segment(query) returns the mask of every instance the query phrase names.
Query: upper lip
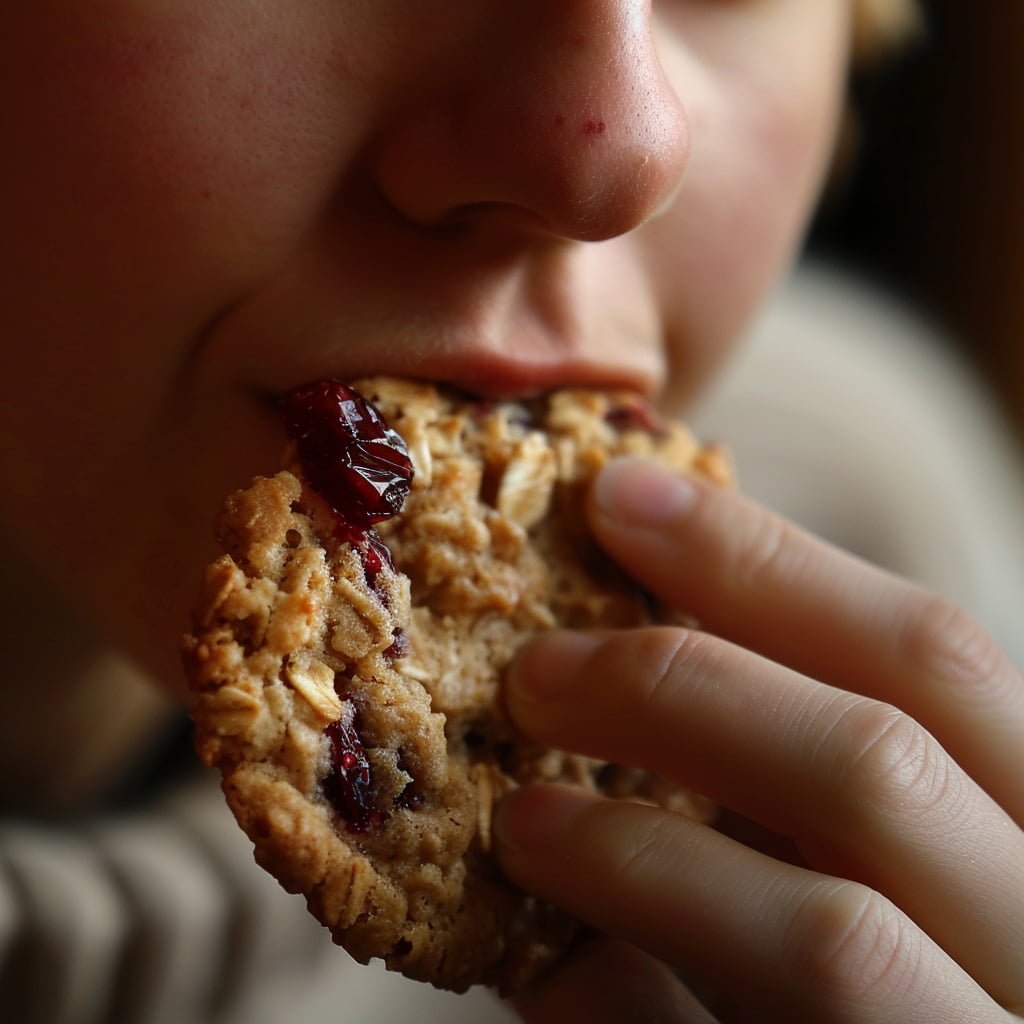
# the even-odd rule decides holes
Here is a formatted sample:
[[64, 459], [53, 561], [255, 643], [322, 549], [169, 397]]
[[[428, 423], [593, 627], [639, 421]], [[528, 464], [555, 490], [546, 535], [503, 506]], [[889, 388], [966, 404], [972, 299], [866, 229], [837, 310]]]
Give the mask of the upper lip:
[[329, 336], [319, 336], [316, 343], [298, 338], [286, 343], [253, 344], [238, 336], [206, 353], [218, 366], [207, 365], [201, 374], [232, 378], [242, 387], [271, 398], [300, 385], [319, 379], [355, 380], [384, 375], [446, 384], [473, 395], [496, 399], [526, 398], [565, 387], [631, 391], [655, 399], [663, 382], [664, 367], [657, 346], [643, 347], [624, 345], [615, 351], [596, 355], [584, 345], [553, 346], [543, 341], [532, 342], [526, 337], [491, 343], [482, 338], [397, 337], [386, 345], [368, 335], [354, 342], [347, 338], [332, 343]]
[[329, 279], [326, 284], [300, 277], [297, 285], [287, 279], [279, 294], [270, 289], [255, 301], [241, 301], [213, 322], [196, 351], [192, 371], [208, 380], [229, 380], [265, 395], [278, 395], [311, 380], [330, 378], [350, 380], [383, 374], [447, 384], [489, 398], [520, 398], [565, 387], [631, 390], [655, 399], [666, 380], [665, 350], [658, 339], [646, 336], [660, 327], [654, 315], [624, 316], [621, 305], [612, 304], [599, 313], [590, 305], [562, 303], [557, 291], [550, 295], [541, 266], [530, 283], [514, 279], [504, 294], [496, 287], [483, 300], [467, 285], [466, 313], [461, 315], [436, 300], [417, 305], [415, 293], [393, 308], [378, 294], [364, 302], [351, 287], [347, 293], [336, 294]]
[[380, 375], [409, 378], [446, 384], [473, 395], [496, 399], [524, 398], [566, 387], [635, 391], [649, 397], [657, 391], [657, 374], [641, 367], [599, 362], [565, 353], [543, 358], [473, 348], [462, 351], [437, 353], [421, 352], [397, 353], [387, 358], [359, 355], [336, 361], [312, 358], [291, 369], [288, 376], [275, 381], [273, 391], [284, 391], [311, 380], [333, 378], [349, 380]]

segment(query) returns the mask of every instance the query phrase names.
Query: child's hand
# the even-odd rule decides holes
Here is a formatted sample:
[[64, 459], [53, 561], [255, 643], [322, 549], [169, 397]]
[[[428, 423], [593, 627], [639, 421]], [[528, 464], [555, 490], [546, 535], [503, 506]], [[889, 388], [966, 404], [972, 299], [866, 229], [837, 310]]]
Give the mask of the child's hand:
[[[554, 787], [531, 787], [508, 796], [498, 816], [501, 862], [513, 880], [638, 950], [605, 939], [588, 948], [518, 1004], [526, 1020], [819, 1020], [900, 1024], [1009, 1021], [1024, 1008], [1024, 680], [978, 625], [951, 605], [809, 537], [734, 494], [699, 482], [680, 483], [641, 463], [612, 465], [599, 479], [592, 501], [592, 527], [609, 552], [658, 597], [697, 616], [706, 632], [661, 628], [595, 636], [551, 633], [524, 652], [508, 684], [508, 705], [517, 725], [542, 743], [643, 767], [705, 793], [751, 825], [743, 842], [669, 812]], [[648, 953], [715, 992], [714, 1018]]]

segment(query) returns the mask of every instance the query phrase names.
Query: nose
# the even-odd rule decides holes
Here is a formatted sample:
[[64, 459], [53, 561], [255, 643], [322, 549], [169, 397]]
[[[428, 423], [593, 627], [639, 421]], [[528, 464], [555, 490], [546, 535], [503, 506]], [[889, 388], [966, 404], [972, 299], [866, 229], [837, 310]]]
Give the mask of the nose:
[[524, 0], [496, 4], [489, 1], [476, 5], [488, 12], [472, 31], [462, 31], [444, 71], [430, 70], [431, 85], [419, 87], [420, 99], [401, 110], [386, 132], [376, 158], [376, 181], [387, 199], [403, 216], [424, 227], [503, 217], [529, 229], [568, 239], [597, 241], [625, 233], [643, 223], [671, 196], [685, 171], [690, 147], [685, 109], [663, 74], [653, 45], [650, 0]]

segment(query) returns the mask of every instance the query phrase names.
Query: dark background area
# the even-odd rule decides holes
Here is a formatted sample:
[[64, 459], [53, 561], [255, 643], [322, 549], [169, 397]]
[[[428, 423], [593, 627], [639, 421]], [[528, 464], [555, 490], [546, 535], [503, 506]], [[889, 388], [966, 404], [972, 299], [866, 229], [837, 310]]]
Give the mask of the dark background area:
[[855, 162], [841, 174], [812, 231], [811, 251], [838, 260], [913, 303], [948, 329], [987, 376], [1024, 438], [1024, 23], [1024, 3], [1019, 0], [933, 0], [925, 5], [925, 34], [897, 58], [860, 73], [853, 84], [853, 129]]

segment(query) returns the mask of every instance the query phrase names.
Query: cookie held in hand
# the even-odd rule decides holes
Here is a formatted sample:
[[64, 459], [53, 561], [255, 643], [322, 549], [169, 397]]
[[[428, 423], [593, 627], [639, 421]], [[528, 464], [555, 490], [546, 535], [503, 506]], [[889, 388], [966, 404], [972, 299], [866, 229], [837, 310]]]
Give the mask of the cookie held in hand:
[[682, 426], [661, 421], [635, 394], [566, 390], [524, 403], [478, 401], [426, 384], [378, 377], [347, 386], [323, 381], [291, 393], [284, 406], [291, 441], [285, 470], [227, 498], [216, 532], [226, 554], [211, 564], [183, 655], [192, 690], [197, 749], [206, 764], [219, 766], [229, 806], [255, 846], [256, 859], [290, 891], [304, 893], [311, 911], [358, 961], [381, 957], [391, 969], [457, 992], [479, 982], [513, 991], [564, 951], [579, 926], [567, 915], [526, 895], [503, 878], [491, 850], [490, 822], [494, 801], [514, 786], [537, 781], [571, 782], [617, 797], [650, 801], [704, 819], [707, 802], [642, 772], [533, 746], [517, 735], [501, 709], [499, 679], [519, 645], [553, 626], [619, 628], [672, 619], [601, 553], [587, 531], [582, 502], [592, 476], [613, 456], [636, 454], [726, 483], [729, 474], [721, 451], [700, 447]]

